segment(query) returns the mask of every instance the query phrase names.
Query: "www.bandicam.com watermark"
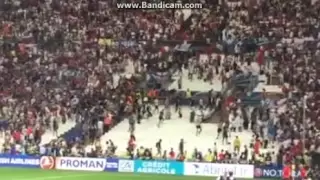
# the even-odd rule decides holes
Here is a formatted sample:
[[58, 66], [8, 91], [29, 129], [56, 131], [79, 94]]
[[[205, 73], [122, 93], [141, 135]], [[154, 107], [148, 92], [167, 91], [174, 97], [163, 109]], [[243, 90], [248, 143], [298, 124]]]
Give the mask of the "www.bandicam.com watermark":
[[198, 3], [183, 3], [185, 4], [179, 3], [169, 3], [163, 2], [155, 3], [142, 2], [138, 3], [117, 3], [117, 8], [120, 9], [201, 9], [203, 5], [204, 4]]

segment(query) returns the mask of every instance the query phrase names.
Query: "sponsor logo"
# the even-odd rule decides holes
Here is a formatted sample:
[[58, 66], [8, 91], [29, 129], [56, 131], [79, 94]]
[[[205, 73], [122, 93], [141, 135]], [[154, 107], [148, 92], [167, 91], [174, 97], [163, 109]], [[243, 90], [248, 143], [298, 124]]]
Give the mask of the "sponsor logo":
[[118, 168], [118, 163], [114, 162], [107, 162], [106, 167], [107, 168]]
[[107, 171], [114, 172], [118, 172], [118, 166], [119, 162], [118, 164], [119, 160], [117, 159], [111, 158], [107, 158], [106, 161], [106, 166], [104, 170]]
[[119, 164], [118, 169], [119, 172], [134, 172], [134, 161], [130, 160], [119, 160]]
[[15, 156], [5, 155], [1, 155], [0, 153], [0, 167], [25, 167], [36, 168], [40, 168], [40, 157], [25, 156], [13, 155]]
[[54, 169], [55, 163], [54, 158], [49, 156], [42, 156], [40, 159], [40, 165], [41, 169], [47, 169], [45, 170]]
[[198, 164], [193, 164], [194, 168], [194, 170], [195, 174], [199, 174], [199, 165]]
[[254, 173], [255, 178], [256, 177], [260, 177], [263, 176], [263, 172], [261, 168], [255, 168]]
[[147, 173], [164, 174], [168, 174], [183, 175], [184, 170], [183, 163], [179, 162], [175, 162], [157, 161], [145, 161], [138, 160], [134, 161], [134, 172], [141, 173]]
[[251, 165], [231, 164], [222, 164], [202, 163], [190, 163], [186, 162], [185, 164], [184, 162], [184, 175], [207, 176], [219, 176], [227, 172], [233, 172], [235, 178], [253, 178], [254, 172], [254, 167]]
[[106, 166], [106, 159], [100, 158], [84, 158], [66, 157], [56, 158], [56, 169], [69, 170], [77, 170], [96, 171], [104, 171], [104, 170]]

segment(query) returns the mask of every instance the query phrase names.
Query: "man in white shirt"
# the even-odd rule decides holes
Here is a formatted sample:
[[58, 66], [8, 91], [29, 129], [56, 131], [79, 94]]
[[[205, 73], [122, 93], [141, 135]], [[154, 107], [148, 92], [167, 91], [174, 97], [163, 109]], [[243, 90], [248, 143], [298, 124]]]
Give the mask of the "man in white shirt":
[[201, 134], [200, 133], [202, 132], [201, 122], [202, 123], [203, 116], [203, 112], [201, 110], [197, 110], [196, 113], [195, 121], [196, 127], [196, 134], [197, 136]]

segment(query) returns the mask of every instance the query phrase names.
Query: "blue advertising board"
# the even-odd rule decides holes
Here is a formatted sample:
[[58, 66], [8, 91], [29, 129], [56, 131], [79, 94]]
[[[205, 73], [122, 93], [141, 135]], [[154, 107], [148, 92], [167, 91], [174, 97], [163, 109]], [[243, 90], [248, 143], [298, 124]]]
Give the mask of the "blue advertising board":
[[40, 168], [40, 157], [25, 156], [19, 155], [8, 155], [0, 154], [0, 167], [17, 167], [36, 168]]
[[[282, 172], [283, 166], [271, 165], [267, 165], [263, 166], [255, 166], [254, 173], [254, 177], [257, 178], [281, 178], [282, 176]], [[293, 177], [299, 177], [300, 175], [300, 173], [299, 169], [296, 169], [296, 172], [293, 172]]]
[[254, 175], [255, 178], [281, 178], [282, 176], [282, 166], [267, 165], [265, 166], [255, 166]]
[[107, 158], [106, 162], [107, 161], [105, 169], [105, 171], [114, 172], [118, 172], [118, 170], [119, 160], [115, 158]]
[[143, 173], [162, 174], [183, 175], [184, 171], [184, 166], [182, 162], [168, 161], [149, 161], [135, 160], [134, 163], [134, 172], [137, 173]]

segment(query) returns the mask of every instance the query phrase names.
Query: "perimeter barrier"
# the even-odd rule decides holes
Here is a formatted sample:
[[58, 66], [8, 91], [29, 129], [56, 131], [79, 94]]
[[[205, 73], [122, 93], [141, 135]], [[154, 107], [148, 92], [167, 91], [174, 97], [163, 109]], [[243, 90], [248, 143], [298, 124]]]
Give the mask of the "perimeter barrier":
[[[253, 165], [239, 164], [224, 164], [212, 163], [190, 162], [167, 161], [157, 160], [132, 160], [113, 158], [93, 158], [71, 157], [60, 157], [42, 156], [4, 155], [0, 155], [0, 167], [34, 168], [49, 170], [51, 169], [64, 170], [84, 171], [109, 172], [124, 172], [139, 173], [162, 174], [167, 174], [181, 176], [201, 176], [214, 177], [222, 175], [226, 172], [232, 171], [235, 178], [254, 178], [255, 170]], [[271, 173], [273, 177], [273, 171]]]

